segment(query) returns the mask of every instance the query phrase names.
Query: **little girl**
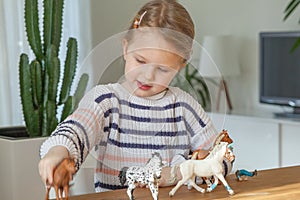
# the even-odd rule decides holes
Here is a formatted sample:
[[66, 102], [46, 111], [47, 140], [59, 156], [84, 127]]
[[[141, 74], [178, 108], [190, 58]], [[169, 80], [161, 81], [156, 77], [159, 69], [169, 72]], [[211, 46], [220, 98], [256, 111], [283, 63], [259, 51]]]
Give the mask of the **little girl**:
[[210, 148], [218, 134], [211, 121], [197, 101], [181, 89], [168, 86], [172, 79], [186, 65], [191, 53], [194, 36], [194, 25], [190, 16], [184, 7], [173, 0], [152, 0], [144, 5], [135, 16], [122, 42], [125, 65], [124, 82], [96, 86], [84, 96], [76, 110], [58, 126], [52, 134], [42, 145], [40, 150], [41, 160], [39, 164], [39, 169], [41, 177], [46, 186], [50, 187], [53, 181], [53, 170], [60, 161], [67, 157], [74, 157], [78, 170], [90, 151], [96, 151], [97, 159], [97, 166], [94, 179], [95, 191], [99, 192], [123, 188], [118, 177], [120, 170], [125, 166], [145, 165], [153, 152], [159, 152], [166, 165], [162, 171], [162, 178], [159, 186], [166, 186], [172, 184], [169, 180], [171, 167], [187, 159], [190, 151], [201, 149], [205, 150]]

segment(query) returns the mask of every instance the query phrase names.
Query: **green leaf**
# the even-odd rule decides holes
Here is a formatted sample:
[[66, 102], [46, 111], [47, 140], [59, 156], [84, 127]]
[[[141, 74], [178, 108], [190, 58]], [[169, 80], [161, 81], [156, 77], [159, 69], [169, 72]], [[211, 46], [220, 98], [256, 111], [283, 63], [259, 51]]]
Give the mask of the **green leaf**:
[[300, 43], [300, 39], [299, 37], [293, 45], [290, 51], [292, 53], [299, 47]]
[[44, 21], [43, 25], [44, 37], [44, 50], [46, 51], [48, 49], [52, 42], [51, 40], [52, 38], [51, 33], [52, 35], [52, 27], [53, 5], [54, 0], [44, 0]]
[[71, 37], [68, 41], [67, 47], [67, 54], [64, 67], [64, 74], [62, 86], [60, 96], [59, 104], [62, 104], [66, 102], [70, 93], [71, 88], [74, 76], [75, 76], [77, 61], [78, 48], [76, 39], [72, 38]]
[[285, 21], [295, 10], [299, 4], [300, 2], [300, 0], [291, 0], [287, 7], [286, 6], [285, 12], [284, 10], [285, 15], [283, 20]]
[[50, 44], [54, 44], [57, 48], [59, 50], [61, 39], [62, 31], [63, 13], [63, 9], [64, 1], [62, 0], [52, 0], [54, 3], [53, 8], [52, 25], [52, 32], [51, 36], [53, 37], [51, 39], [52, 43]]
[[[201, 104], [204, 109], [206, 109], [210, 101], [210, 94], [207, 86], [203, 78], [202, 78], [198, 72], [198, 70], [191, 65], [187, 64], [184, 70], [181, 74], [184, 76], [184, 79], [180, 78], [180, 74], [176, 75], [172, 81], [171, 84], [173, 86], [178, 87], [190, 94]], [[195, 94], [196, 96], [193, 95]]]
[[53, 57], [51, 60], [51, 69], [48, 70], [49, 79], [48, 96], [48, 100], [50, 100], [54, 102], [56, 102], [57, 92], [59, 80], [60, 70], [60, 62], [58, 58], [57, 57]]
[[55, 101], [53, 101], [49, 100], [49, 102], [48, 100], [46, 105], [47, 115], [47, 122], [48, 126], [47, 127], [47, 135], [50, 135], [52, 132], [56, 127], [58, 123], [58, 121], [56, 117], [56, 106]]
[[50, 100], [49, 99], [54, 101], [56, 98], [57, 92], [56, 94], [57, 84], [57, 80], [59, 80], [59, 72], [60, 74], [59, 67], [59, 61], [56, 59], [58, 59], [56, 56], [57, 53], [56, 48], [54, 45], [50, 45], [47, 50], [46, 52], [45, 69], [45, 77], [44, 92], [44, 101]]
[[38, 97], [37, 84], [37, 78], [36, 80], [37, 74], [37, 70], [39, 63], [39, 62], [35, 60], [36, 61], [31, 62], [30, 67], [30, 73], [31, 77], [30, 77], [32, 89], [33, 101], [34, 107], [37, 108], [39, 107]]
[[20, 88], [20, 92], [23, 111], [23, 113], [25, 120], [27, 130], [29, 135], [33, 137], [38, 136], [40, 132], [39, 121], [40, 121], [39, 116], [39, 110], [34, 108], [33, 97], [32, 88], [31, 77], [29, 61], [28, 56], [25, 54], [21, 54], [20, 58], [19, 67]]
[[80, 79], [77, 86], [76, 90], [74, 94], [75, 99], [76, 103], [75, 101], [75, 107], [77, 107], [79, 102], [82, 98], [84, 95], [87, 85], [89, 78], [88, 74], [84, 73], [80, 78]]
[[60, 45], [62, 33], [63, 10], [64, 1], [62, 0], [44, 0], [44, 11], [45, 9], [44, 16], [44, 49], [48, 49], [48, 48], [52, 43], [57, 49], [56, 56], [58, 56]]
[[42, 49], [40, 32], [39, 27], [38, 7], [38, 1], [36, 0], [25, 0], [25, 25], [27, 36], [28, 41], [30, 46], [38, 60], [41, 61], [42, 61], [44, 57]]
[[61, 118], [61, 122], [62, 121], [66, 118], [74, 111], [75, 107], [76, 101], [74, 96], [69, 96], [65, 104], [64, 105], [62, 114]]
[[199, 95], [199, 96], [201, 99], [201, 104], [204, 109], [207, 105], [205, 96], [203, 91], [202, 91], [198, 89], [197, 91]]
[[36, 93], [39, 106], [40, 105], [42, 104], [43, 100], [43, 96], [42, 92], [43, 88], [43, 74], [42, 65], [40, 63], [36, 63], [35, 68], [36, 77], [35, 75], [36, 90]]

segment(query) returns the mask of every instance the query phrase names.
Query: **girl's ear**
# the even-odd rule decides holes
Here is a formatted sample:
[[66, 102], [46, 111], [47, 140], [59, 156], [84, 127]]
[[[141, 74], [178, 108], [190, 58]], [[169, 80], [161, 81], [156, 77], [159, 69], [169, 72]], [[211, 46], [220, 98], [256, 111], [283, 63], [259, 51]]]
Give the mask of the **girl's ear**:
[[122, 40], [123, 53], [123, 57], [126, 62], [126, 58], [128, 50], [128, 41], [125, 39]]
[[187, 64], [187, 60], [186, 59], [182, 59], [182, 63], [180, 67], [181, 67], [180, 70], [184, 68]]
[[182, 68], [184, 68], [187, 64], [187, 60], [185, 59], [182, 64]]
[[182, 68], [183, 68], [188, 64], [189, 60], [193, 53], [193, 49], [191, 49], [189, 55], [184, 57], [183, 59], [182, 57]]

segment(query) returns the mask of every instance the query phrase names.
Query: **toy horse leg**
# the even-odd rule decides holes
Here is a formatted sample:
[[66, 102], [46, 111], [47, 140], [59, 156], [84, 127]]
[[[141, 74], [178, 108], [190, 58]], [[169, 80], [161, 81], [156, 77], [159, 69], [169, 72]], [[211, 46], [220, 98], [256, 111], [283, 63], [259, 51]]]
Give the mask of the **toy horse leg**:
[[190, 179], [189, 184], [190, 185], [195, 188], [198, 192], [205, 193], [205, 189], [202, 188], [196, 184], [194, 180], [195, 180], [195, 176], [194, 176]]
[[65, 188], [63, 189], [64, 191], [65, 196], [65, 200], [68, 200], [68, 196], [69, 186], [67, 185], [63, 187]]
[[59, 197], [59, 190], [58, 186], [54, 186], [56, 196], [56, 200], [57, 200], [61, 199]]
[[129, 183], [128, 185], [127, 194], [128, 195], [130, 200], [134, 200], [133, 193], [133, 192], [136, 187], [137, 186], [133, 183]]
[[206, 177], [202, 177], [202, 178], [205, 182], [208, 187], [211, 187], [212, 184], [210, 179], [212, 178]]
[[64, 188], [62, 186], [59, 190], [60, 194], [59, 196], [61, 197], [58, 197], [62, 200], [63, 200], [64, 195], [63, 197], [64, 193]]
[[214, 190], [218, 184], [218, 177], [216, 176], [214, 176], [214, 183], [213, 184], [209, 184], [211, 185], [207, 188], [207, 192], [210, 192]]
[[190, 178], [188, 177], [184, 177], [184, 175], [180, 181], [179, 180], [176, 186], [169, 192], [169, 196], [171, 197], [174, 196], [175, 193], [179, 188], [180, 187]]
[[192, 185], [190, 184], [190, 180], [189, 182], [188, 180], [187, 185], [188, 190], [191, 190], [192, 189]]
[[51, 188], [49, 187], [47, 187], [46, 190], [45, 200], [49, 200], [49, 192]]
[[230, 187], [222, 174], [216, 174], [216, 175], [220, 180], [223, 184], [228, 192], [229, 192], [230, 195], [233, 195], [234, 193], [234, 192]]
[[[191, 190], [193, 186], [192, 186], [191, 182], [193, 181], [189, 180], [188, 179], [187, 186], [188, 190]], [[196, 176], [192, 176], [190, 179], [197, 181], [196, 180]]]
[[63, 188], [61, 188], [63, 187], [59, 188], [59, 199], [62, 200], [63, 200]]
[[148, 185], [150, 190], [152, 194], [152, 196], [154, 200], [158, 200], [158, 184], [155, 184], [151, 182], [149, 182]]

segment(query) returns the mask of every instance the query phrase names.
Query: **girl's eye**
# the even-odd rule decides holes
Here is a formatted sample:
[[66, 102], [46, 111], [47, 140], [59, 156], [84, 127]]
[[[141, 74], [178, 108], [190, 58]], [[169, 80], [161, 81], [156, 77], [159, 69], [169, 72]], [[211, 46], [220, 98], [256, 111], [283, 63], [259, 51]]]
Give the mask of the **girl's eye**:
[[163, 67], [159, 67], [158, 69], [163, 72], [168, 72], [168, 69], [167, 69]]
[[146, 62], [137, 58], [136, 57], [136, 61], [141, 64], [146, 64]]

